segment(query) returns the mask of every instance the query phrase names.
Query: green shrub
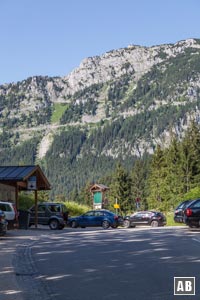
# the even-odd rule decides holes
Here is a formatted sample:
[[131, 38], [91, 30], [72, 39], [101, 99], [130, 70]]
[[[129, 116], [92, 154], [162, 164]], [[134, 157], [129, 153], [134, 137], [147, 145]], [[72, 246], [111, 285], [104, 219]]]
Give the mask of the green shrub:
[[69, 210], [69, 215], [71, 216], [75, 216], [80, 215], [86, 212], [92, 208], [86, 205], [78, 204], [77, 202], [71, 201], [66, 201], [64, 202], [63, 202], [67, 208], [68, 212]]
[[[22, 210], [26, 210], [33, 206], [35, 203], [35, 197], [33, 192], [29, 193], [25, 192], [21, 192], [19, 195], [19, 209]], [[38, 192], [38, 203], [40, 202], [44, 202], [45, 200], [43, 197], [43, 196], [42, 192]], [[49, 200], [47, 199], [46, 199], [47, 202]]]
[[200, 187], [199, 186], [192, 189], [187, 193], [184, 195], [184, 199], [183, 200], [193, 199], [200, 198]]
[[19, 209], [23, 210], [27, 210], [28, 209], [33, 205], [34, 205], [35, 201], [33, 195], [31, 194], [20, 193], [19, 196]]

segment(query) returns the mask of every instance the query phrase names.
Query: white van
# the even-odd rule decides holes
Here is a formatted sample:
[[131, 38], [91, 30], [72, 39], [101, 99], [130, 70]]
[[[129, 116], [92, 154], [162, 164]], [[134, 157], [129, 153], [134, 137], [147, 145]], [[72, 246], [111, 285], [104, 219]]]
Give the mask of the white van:
[[0, 201], [0, 210], [2, 210], [4, 212], [6, 219], [8, 223], [8, 229], [13, 229], [18, 227], [18, 214], [14, 203], [8, 202]]

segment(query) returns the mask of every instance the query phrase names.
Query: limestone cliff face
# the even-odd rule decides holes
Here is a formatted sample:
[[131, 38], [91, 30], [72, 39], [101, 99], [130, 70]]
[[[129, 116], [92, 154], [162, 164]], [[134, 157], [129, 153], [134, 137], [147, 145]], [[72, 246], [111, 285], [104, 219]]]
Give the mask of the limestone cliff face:
[[[193, 39], [187, 39], [189, 40], [182, 41], [175, 44], [158, 46], [148, 47], [137, 46], [131, 45], [126, 48], [111, 51], [106, 53], [101, 56], [96, 56], [87, 58], [83, 60], [78, 68], [74, 70], [68, 75], [64, 79], [67, 84], [65, 91], [70, 94], [76, 92], [82, 88], [95, 84], [103, 83], [120, 77], [125, 74], [133, 75], [136, 82], [143, 75], [151, 69], [153, 65], [157, 64], [184, 51], [187, 47], [200, 48], [200, 44], [199, 44]], [[163, 59], [163, 54], [165, 55]]]
[[131, 75], [136, 82], [140, 78], [155, 65], [181, 53], [187, 48], [200, 48], [200, 44], [194, 39], [189, 39], [176, 43], [150, 47], [137, 46], [131, 45], [126, 48], [111, 51], [99, 56], [90, 57], [83, 60], [78, 68], [74, 69], [71, 73], [64, 77], [48, 77], [38, 76], [32, 77], [17, 83], [5, 84], [0, 86], [0, 96], [15, 93], [22, 93], [29, 99], [43, 98], [52, 102], [65, 102], [67, 97], [81, 90], [94, 84], [103, 83], [114, 80], [124, 75]]

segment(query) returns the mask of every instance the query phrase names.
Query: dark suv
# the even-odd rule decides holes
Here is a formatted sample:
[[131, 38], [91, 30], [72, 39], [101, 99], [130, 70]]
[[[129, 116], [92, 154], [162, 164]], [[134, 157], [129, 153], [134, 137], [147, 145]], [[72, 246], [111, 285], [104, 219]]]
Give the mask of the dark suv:
[[184, 212], [184, 222], [190, 227], [200, 227], [200, 198], [193, 200], [186, 208]]
[[166, 225], [166, 218], [161, 212], [151, 211], [139, 211], [129, 216], [124, 217], [124, 227], [127, 228], [131, 227], [135, 227], [138, 225], [149, 225], [153, 227], [163, 226]]
[[[38, 203], [38, 214], [37, 223], [43, 225], [49, 225], [50, 229], [55, 230], [59, 229], [63, 229], [65, 226], [68, 218], [68, 214], [66, 206], [62, 203], [46, 202], [42, 203]], [[30, 226], [34, 224], [35, 224], [35, 206], [34, 206], [29, 209], [30, 215], [29, 227]]]
[[187, 207], [192, 201], [193, 200], [186, 200], [182, 202], [175, 208], [174, 213], [174, 221], [178, 223], [183, 223], [184, 221], [184, 212]]

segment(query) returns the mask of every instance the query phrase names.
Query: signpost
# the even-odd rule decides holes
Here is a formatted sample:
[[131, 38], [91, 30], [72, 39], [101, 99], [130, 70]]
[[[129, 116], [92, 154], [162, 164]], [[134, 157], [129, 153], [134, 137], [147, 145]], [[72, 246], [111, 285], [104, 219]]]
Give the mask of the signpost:
[[108, 187], [102, 184], [97, 184], [97, 183], [90, 187], [90, 192], [92, 193], [93, 203], [93, 208], [96, 209], [100, 209], [104, 208], [108, 205], [108, 201], [105, 196], [106, 191], [109, 189]]
[[27, 184], [27, 189], [30, 190], [36, 190], [37, 188], [36, 180], [36, 176], [32, 176], [30, 177], [29, 178]]
[[115, 201], [114, 207], [116, 210], [116, 214], [118, 214], [118, 210], [120, 207], [118, 203], [117, 198], [116, 199], [116, 203]]
[[95, 209], [102, 209], [102, 192], [98, 191], [96, 192], [94, 192], [93, 201], [94, 210]]

